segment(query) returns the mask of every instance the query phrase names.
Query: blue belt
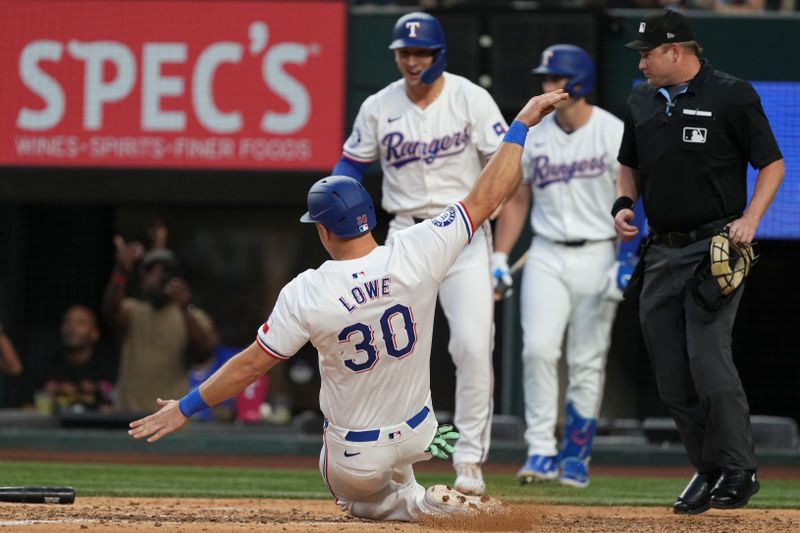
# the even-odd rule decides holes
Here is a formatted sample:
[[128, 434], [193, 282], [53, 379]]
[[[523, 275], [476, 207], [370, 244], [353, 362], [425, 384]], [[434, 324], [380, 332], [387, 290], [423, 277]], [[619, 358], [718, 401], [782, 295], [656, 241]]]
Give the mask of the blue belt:
[[[372, 429], [374, 430], [352, 431], [348, 431], [344, 438], [348, 441], [353, 442], [368, 442], [377, 441], [380, 435], [380, 429]], [[406, 421], [406, 424], [413, 429], [423, 422], [427, 417], [430, 411], [431, 410], [425, 405], [419, 412]]]

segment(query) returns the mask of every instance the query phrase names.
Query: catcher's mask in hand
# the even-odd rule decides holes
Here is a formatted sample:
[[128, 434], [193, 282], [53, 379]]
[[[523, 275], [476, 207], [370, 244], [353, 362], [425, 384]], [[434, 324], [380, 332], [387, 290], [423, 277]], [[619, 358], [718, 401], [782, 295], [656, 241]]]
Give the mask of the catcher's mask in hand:
[[702, 261], [693, 277], [687, 280], [684, 291], [691, 293], [698, 305], [709, 311], [715, 311], [719, 309], [729, 300], [731, 296], [743, 283], [749, 274], [753, 265], [757, 262], [759, 256], [753, 244], [744, 244], [733, 242], [729, 239], [727, 233], [723, 231], [713, 236], [710, 241], [709, 252], [706, 260]]
[[743, 244], [730, 241], [727, 233], [721, 232], [711, 238], [710, 248], [711, 274], [715, 277], [722, 293], [727, 296], [733, 293], [742, 283], [749, 274], [752, 266], [756, 263], [759, 257], [752, 244]]

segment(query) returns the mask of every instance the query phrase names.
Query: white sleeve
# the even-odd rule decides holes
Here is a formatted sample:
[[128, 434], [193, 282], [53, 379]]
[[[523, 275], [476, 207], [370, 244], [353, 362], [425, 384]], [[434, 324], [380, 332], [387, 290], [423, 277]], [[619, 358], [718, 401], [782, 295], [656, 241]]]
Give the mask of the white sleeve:
[[463, 249], [470, 241], [473, 235], [472, 221], [466, 209], [460, 201], [449, 206], [439, 215], [395, 234], [396, 242], [400, 242], [411, 261], [415, 262], [438, 282], [441, 282]]
[[485, 90], [481, 88], [477, 88], [476, 94], [471, 100], [470, 104], [474, 119], [473, 130], [475, 133], [475, 143], [477, 148], [484, 156], [488, 157], [492, 155], [497, 151], [505, 133], [509, 128], [497, 105], [489, 93]]
[[300, 318], [297, 294], [298, 286], [298, 277], [281, 290], [274, 308], [268, 319], [259, 329], [257, 337], [258, 344], [269, 356], [281, 360], [287, 360], [292, 356], [309, 341], [310, 335]]
[[374, 95], [367, 98], [360, 108], [353, 127], [351, 134], [345, 142], [343, 148], [343, 155], [358, 162], [368, 163], [377, 160], [380, 156], [378, 140], [377, 127], [378, 122], [376, 96]]

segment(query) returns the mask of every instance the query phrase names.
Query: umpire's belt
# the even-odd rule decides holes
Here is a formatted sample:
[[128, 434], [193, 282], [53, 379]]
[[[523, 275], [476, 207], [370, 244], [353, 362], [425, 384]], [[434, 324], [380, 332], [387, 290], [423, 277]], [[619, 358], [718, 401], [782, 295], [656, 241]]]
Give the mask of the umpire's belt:
[[711, 222], [688, 232], [657, 232], [651, 228], [652, 242], [659, 245], [670, 247], [683, 247], [698, 241], [709, 238], [724, 229], [725, 225], [735, 219], [735, 217], [728, 217], [726, 218]]
[[[380, 436], [380, 429], [371, 429], [373, 430], [352, 431], [348, 431], [345, 436], [344, 439], [351, 442], [368, 442], [377, 441]], [[419, 412], [407, 420], [406, 424], [413, 429], [423, 422], [427, 417], [430, 411], [429, 407], [424, 406]]]

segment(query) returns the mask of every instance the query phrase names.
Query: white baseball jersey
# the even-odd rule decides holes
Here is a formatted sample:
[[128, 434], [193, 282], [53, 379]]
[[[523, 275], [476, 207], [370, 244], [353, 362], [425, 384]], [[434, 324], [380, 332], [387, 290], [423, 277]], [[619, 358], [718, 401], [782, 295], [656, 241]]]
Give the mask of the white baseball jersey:
[[554, 241], [593, 240], [611, 239], [615, 237], [614, 225], [609, 210], [616, 197], [615, 184], [619, 164], [616, 159], [623, 133], [623, 122], [610, 113], [594, 105], [590, 119], [580, 128], [571, 133], [566, 133], [556, 123], [555, 114], [547, 115], [541, 123], [529, 130], [522, 158], [524, 179], [532, 184], [534, 206], [531, 213], [531, 222], [534, 233]]
[[466, 197], [482, 168], [481, 153], [486, 159], [496, 151], [508, 126], [488, 91], [459, 76], [444, 72], [444, 85], [441, 93], [425, 110], [418, 107], [406, 96], [404, 79], [397, 80], [367, 99], [362, 105], [355, 121], [352, 133], [344, 145], [344, 156], [358, 162], [370, 162], [380, 159], [383, 175], [382, 207], [389, 213], [410, 215], [422, 218], [435, 216], [455, 199]]
[[318, 351], [321, 379], [320, 406], [324, 415], [335, 426], [354, 429], [378, 428], [404, 421], [417, 412], [429, 399], [429, 363], [435, 305], [439, 284], [473, 234], [472, 224], [464, 207], [459, 203], [447, 207], [437, 218], [395, 233], [386, 245], [378, 247], [366, 256], [353, 260], [327, 261], [317, 269], [303, 272], [283, 288], [271, 316], [258, 332], [258, 343], [269, 356], [284, 360], [292, 356], [309, 340]]

